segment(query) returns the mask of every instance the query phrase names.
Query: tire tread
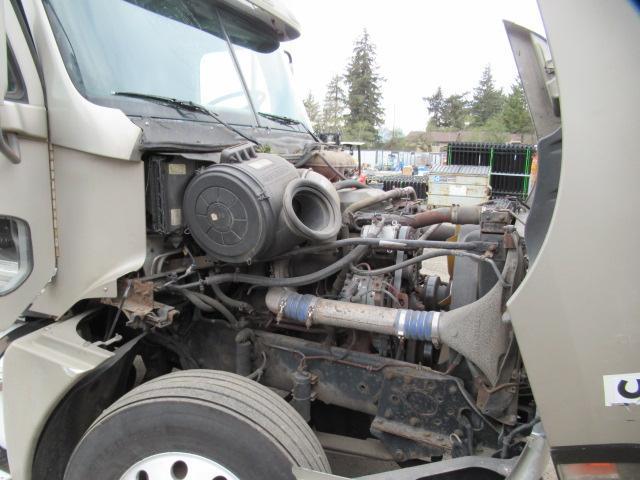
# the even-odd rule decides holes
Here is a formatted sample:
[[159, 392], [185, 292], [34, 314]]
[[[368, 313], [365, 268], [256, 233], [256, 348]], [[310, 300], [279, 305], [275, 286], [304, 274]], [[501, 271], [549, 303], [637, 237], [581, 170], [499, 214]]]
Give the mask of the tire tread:
[[126, 394], [105, 410], [90, 428], [87, 433], [118, 412], [152, 401], [175, 399], [181, 401], [204, 403], [215, 409], [231, 412], [248, 423], [252, 423], [268, 436], [299, 466], [327, 472], [330, 471], [329, 463], [316, 436], [299, 414], [284, 400], [266, 387], [253, 381], [229, 372], [209, 370], [184, 370], [159, 377], [143, 384]]

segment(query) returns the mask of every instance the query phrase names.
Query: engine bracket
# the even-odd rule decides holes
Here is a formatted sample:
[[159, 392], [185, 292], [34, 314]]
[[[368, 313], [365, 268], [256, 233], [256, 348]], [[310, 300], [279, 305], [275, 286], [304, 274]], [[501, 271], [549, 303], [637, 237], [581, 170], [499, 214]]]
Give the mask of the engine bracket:
[[[459, 379], [436, 373], [432, 371], [401, 367], [385, 369], [383, 385], [380, 394], [377, 414], [371, 426], [371, 432], [385, 444], [399, 461], [414, 459], [430, 460], [432, 456], [451, 456], [457, 439], [475, 435], [468, 430], [475, 428], [482, 430], [484, 420], [473, 410], [461, 390], [462, 386]], [[451, 435], [456, 432], [456, 437]]]

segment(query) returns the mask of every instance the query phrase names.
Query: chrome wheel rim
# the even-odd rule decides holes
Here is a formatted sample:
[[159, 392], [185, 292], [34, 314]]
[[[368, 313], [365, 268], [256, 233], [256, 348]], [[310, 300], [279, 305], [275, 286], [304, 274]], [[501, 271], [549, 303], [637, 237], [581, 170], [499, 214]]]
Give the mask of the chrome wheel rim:
[[201, 456], [189, 453], [171, 452], [166, 452], [147, 457], [139, 461], [128, 469], [120, 478], [120, 480], [239, 480], [239, 478], [225, 467], [217, 462]]

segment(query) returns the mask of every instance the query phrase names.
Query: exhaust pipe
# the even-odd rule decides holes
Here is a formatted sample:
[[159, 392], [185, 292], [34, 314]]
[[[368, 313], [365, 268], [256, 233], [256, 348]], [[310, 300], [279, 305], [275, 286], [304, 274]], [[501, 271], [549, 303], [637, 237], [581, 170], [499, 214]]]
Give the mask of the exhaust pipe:
[[[449, 312], [421, 311], [389, 308], [324, 299], [313, 295], [302, 294], [280, 287], [269, 288], [266, 298], [266, 304], [270, 311], [277, 315], [278, 321], [283, 318], [302, 323], [308, 327], [317, 324], [354, 329], [412, 339], [446, 344], [473, 362], [486, 376], [493, 386], [498, 380], [501, 360], [508, 347], [509, 334], [508, 327], [502, 320], [502, 310], [504, 287], [499, 281], [487, 294], [475, 302]], [[503, 274], [504, 278], [511, 282], [515, 273], [518, 259], [516, 250], [510, 250], [507, 255], [506, 265]]]

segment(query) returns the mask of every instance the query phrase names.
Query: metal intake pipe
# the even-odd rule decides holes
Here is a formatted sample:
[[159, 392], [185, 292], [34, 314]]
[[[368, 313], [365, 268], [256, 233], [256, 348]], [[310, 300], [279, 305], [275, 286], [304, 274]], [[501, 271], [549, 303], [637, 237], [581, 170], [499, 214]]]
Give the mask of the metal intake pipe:
[[420, 340], [433, 340], [433, 325], [437, 323], [440, 312], [407, 310], [382, 307], [324, 299], [319, 297], [307, 294], [303, 295], [281, 287], [269, 288], [266, 298], [267, 307], [280, 318], [285, 318], [303, 323], [307, 325], [318, 324], [361, 330], [389, 335], [402, 336], [406, 338]]
[[[324, 299], [313, 295], [297, 293], [286, 288], [278, 287], [270, 288], [266, 296], [266, 304], [270, 311], [277, 315], [277, 319], [285, 318], [305, 324], [309, 327], [314, 324], [319, 324], [367, 331], [417, 340], [427, 340], [437, 343], [447, 344], [474, 363], [485, 375], [492, 384], [497, 383], [501, 359], [508, 347], [509, 335], [509, 327], [502, 320], [502, 310], [504, 286], [498, 282], [486, 295], [472, 303], [448, 312], [422, 311], [382, 307]], [[514, 250], [509, 250], [503, 275], [509, 283], [513, 280], [518, 261], [518, 253]]]

